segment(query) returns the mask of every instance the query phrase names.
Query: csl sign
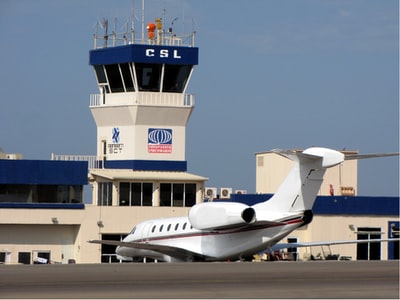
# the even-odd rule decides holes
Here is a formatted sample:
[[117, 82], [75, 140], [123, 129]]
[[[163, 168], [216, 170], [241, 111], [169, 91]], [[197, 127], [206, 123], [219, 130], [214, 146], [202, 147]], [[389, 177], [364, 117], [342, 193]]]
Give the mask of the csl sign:
[[149, 48], [151, 49], [146, 49], [145, 53], [146, 57], [152, 57], [167, 58], [180, 59], [182, 58], [177, 49], [170, 50], [168, 49], [157, 49]]

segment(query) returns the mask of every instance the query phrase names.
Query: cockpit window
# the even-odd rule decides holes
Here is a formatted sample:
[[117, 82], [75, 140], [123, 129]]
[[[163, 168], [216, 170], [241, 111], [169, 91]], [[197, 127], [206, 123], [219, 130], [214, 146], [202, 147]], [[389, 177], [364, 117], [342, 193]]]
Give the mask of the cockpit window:
[[136, 228], [136, 226], [135, 226], [130, 233], [132, 236], [135, 232]]

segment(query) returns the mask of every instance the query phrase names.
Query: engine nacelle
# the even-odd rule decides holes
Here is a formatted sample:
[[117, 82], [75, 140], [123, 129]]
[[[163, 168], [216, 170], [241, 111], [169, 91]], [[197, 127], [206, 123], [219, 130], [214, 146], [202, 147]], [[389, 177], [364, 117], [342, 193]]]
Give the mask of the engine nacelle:
[[197, 204], [190, 209], [188, 218], [193, 227], [200, 230], [211, 229], [222, 229], [226, 227], [251, 223], [255, 221], [255, 213], [254, 209], [244, 204], [238, 203], [223, 202], [219, 203], [215, 202], [207, 202], [205, 203]]

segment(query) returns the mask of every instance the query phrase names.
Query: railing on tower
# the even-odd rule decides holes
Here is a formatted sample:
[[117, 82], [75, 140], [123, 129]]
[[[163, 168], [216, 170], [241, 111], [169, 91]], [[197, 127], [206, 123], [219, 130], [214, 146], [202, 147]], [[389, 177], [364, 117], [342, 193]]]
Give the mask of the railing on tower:
[[110, 106], [117, 105], [136, 105], [159, 106], [173, 106], [177, 107], [188, 106], [186, 107], [194, 106], [194, 95], [188, 94], [173, 93], [134, 92], [126, 93], [105, 94], [108, 96], [104, 97], [104, 94], [90, 94], [90, 107], [94, 107], [106, 105]]
[[51, 156], [51, 160], [62, 161], [87, 161], [88, 163], [88, 168], [91, 169], [96, 169], [100, 168], [101, 160], [102, 159], [94, 155], [70, 155], [56, 154], [52, 153]]
[[[115, 17], [114, 22], [114, 30], [110, 33], [108, 32], [109, 28], [108, 19], [103, 19], [102, 22], [97, 22], [96, 27], [96, 31], [93, 36], [94, 38], [94, 49], [112, 47], [133, 44], [151, 44], [155, 45], [178, 46], [194, 47], [195, 41], [195, 33], [194, 29], [190, 34], [177, 35], [173, 30], [173, 23], [178, 19], [175, 18], [168, 30], [164, 30], [161, 17], [155, 20], [156, 24], [151, 22], [147, 24], [147, 38], [144, 37], [144, 33], [142, 33], [141, 39], [135, 38], [134, 22], [131, 22], [131, 28], [129, 28], [129, 22], [126, 23], [124, 27], [126, 28], [124, 32], [117, 32], [117, 20]], [[99, 34], [99, 30], [100, 26], [103, 30], [103, 34]], [[142, 26], [143, 30], [144, 26]]]

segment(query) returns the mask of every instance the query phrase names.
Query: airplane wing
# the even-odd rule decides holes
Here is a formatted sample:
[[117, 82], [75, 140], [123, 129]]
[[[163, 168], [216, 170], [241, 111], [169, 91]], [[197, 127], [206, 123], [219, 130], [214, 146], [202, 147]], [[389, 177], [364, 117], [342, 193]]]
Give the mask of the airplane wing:
[[133, 248], [139, 249], [150, 250], [164, 254], [183, 261], [202, 260], [207, 260], [209, 257], [177, 247], [161, 245], [151, 244], [133, 242], [129, 242], [106, 240], [88, 240], [89, 243], [101, 244], [117, 246]]
[[268, 253], [269, 253], [280, 250], [290, 248], [310, 247], [317, 246], [327, 246], [343, 244], [369, 243], [378, 242], [391, 242], [400, 241], [400, 239], [398, 238], [391, 238], [387, 239], [377, 239], [355, 240], [343, 240], [331, 241], [309, 242], [287, 243], [281, 243], [273, 245], [273, 246], [265, 251], [263, 252]]

